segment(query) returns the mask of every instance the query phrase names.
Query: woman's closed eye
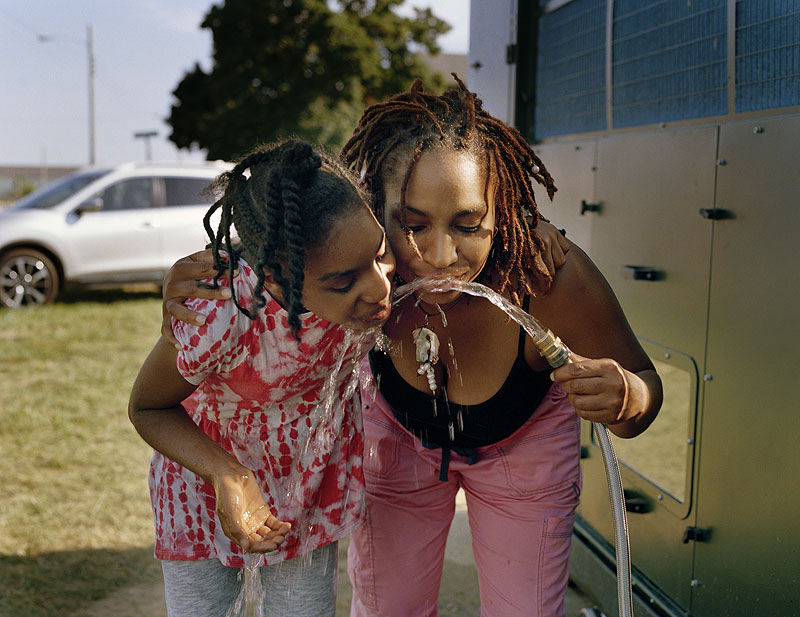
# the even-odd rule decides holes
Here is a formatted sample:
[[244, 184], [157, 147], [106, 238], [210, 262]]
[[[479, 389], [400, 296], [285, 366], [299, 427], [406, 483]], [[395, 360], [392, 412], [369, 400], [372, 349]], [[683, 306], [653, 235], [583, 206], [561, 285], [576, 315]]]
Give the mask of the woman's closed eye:
[[481, 224], [471, 226], [466, 226], [460, 225], [455, 228], [462, 233], [475, 233], [481, 229]]

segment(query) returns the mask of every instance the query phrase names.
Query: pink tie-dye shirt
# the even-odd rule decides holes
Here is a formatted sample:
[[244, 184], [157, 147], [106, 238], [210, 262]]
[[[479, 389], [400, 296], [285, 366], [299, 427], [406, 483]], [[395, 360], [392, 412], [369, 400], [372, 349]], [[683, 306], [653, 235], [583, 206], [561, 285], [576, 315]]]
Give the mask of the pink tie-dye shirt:
[[[297, 342], [289, 329], [286, 311], [267, 294], [268, 302], [253, 321], [239, 311], [232, 301], [191, 300], [187, 306], [207, 316], [202, 328], [173, 320], [174, 334], [184, 346], [177, 359], [178, 371], [198, 389], [182, 404], [201, 429], [256, 474], [269, 507], [280, 520], [292, 522], [292, 530], [279, 550], [263, 555], [261, 565], [272, 564], [304, 554], [347, 535], [364, 517], [363, 441], [360, 403], [356, 389], [359, 362], [375, 339], [376, 332], [354, 334], [311, 313], [302, 314], [301, 343]], [[191, 560], [217, 558], [227, 566], [244, 567], [243, 551], [224, 534], [216, 516], [215, 492], [209, 483], [155, 451], [149, 477], [156, 532], [155, 556], [163, 560]], [[243, 261], [235, 284], [241, 305], [249, 307], [256, 275]]]

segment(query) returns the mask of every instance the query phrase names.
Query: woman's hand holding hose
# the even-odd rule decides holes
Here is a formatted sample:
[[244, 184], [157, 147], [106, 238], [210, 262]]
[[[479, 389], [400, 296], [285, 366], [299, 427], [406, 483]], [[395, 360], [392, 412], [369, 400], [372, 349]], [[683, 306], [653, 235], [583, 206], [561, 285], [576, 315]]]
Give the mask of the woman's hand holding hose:
[[628, 371], [617, 362], [609, 358], [593, 359], [582, 357], [573, 352], [570, 357], [571, 361], [552, 371], [551, 378], [560, 384], [579, 416], [587, 420], [607, 425], [614, 434], [620, 437], [633, 437], [643, 431], [650, 422], [642, 419], [651, 403], [646, 380], [653, 378], [658, 379], [654, 370], [645, 370], [635, 373]]

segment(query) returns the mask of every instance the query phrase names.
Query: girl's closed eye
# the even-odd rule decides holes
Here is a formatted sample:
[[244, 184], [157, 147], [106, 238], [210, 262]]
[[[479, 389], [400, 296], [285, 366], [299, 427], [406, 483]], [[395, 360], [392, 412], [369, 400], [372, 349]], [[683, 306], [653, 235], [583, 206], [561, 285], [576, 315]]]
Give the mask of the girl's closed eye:
[[344, 286], [338, 287], [331, 287], [330, 290], [336, 293], [345, 293], [351, 289], [354, 285], [355, 281], [355, 277], [352, 277]]

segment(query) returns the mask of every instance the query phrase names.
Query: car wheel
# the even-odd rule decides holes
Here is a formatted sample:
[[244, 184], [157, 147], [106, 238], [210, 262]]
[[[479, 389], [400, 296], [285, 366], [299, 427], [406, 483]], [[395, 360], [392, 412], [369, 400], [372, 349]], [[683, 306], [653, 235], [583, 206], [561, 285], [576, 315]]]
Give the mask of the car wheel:
[[58, 294], [60, 283], [58, 272], [52, 260], [39, 250], [23, 248], [10, 250], [0, 257], [0, 306], [15, 308], [30, 306], [44, 305], [53, 302]]

